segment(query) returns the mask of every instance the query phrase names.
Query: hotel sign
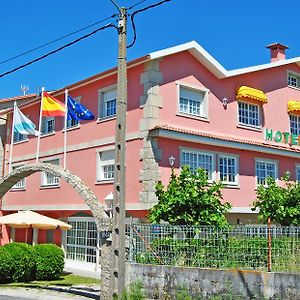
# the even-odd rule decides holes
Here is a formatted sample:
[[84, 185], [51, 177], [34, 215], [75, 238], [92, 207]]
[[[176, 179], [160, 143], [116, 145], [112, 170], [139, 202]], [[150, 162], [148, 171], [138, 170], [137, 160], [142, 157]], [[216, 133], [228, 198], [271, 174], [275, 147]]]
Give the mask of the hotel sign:
[[275, 131], [271, 129], [265, 129], [265, 140], [268, 141], [274, 141], [280, 143], [285, 143], [291, 145], [299, 145], [300, 147], [300, 135], [289, 133], [291, 132], [287, 132]]

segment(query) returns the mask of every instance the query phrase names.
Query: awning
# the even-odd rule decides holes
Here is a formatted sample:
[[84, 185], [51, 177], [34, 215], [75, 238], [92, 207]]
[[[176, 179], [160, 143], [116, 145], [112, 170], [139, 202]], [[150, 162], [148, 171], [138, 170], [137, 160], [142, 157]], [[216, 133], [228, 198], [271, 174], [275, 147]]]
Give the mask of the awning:
[[262, 104], [267, 103], [267, 97], [265, 93], [263, 91], [246, 86], [242, 86], [237, 89], [236, 98], [239, 100], [253, 100], [258, 101], [264, 103]]
[[300, 110], [300, 101], [290, 100], [288, 102], [288, 112], [298, 112], [299, 114]]

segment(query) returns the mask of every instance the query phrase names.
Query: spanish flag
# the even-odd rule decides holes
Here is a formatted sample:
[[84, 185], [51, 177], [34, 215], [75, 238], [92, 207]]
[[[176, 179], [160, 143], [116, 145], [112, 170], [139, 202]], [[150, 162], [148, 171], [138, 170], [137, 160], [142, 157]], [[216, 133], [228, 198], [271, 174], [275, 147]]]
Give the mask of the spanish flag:
[[42, 116], [65, 116], [66, 109], [65, 108], [64, 104], [50, 95], [46, 92], [43, 92], [42, 105]]

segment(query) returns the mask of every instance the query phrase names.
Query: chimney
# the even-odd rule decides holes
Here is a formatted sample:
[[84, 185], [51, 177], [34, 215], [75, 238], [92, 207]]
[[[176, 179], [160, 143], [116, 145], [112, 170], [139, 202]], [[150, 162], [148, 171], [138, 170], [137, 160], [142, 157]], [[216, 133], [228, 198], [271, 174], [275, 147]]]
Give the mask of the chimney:
[[266, 48], [270, 49], [271, 62], [275, 62], [280, 60], [284, 60], [286, 59], [285, 50], [289, 48], [289, 47], [279, 43], [273, 43], [271, 44], [266, 46]]

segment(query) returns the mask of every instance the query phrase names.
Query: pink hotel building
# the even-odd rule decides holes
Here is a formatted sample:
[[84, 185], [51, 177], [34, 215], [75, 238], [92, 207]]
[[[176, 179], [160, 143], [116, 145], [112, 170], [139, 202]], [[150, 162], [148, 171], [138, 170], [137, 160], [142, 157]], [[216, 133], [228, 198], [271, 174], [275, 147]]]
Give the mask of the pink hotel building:
[[[224, 201], [229, 201], [233, 207], [227, 216], [231, 223], [257, 223], [257, 213], [251, 211], [251, 205], [256, 196], [256, 186], [263, 183], [266, 177], [271, 176], [279, 179], [286, 171], [290, 171], [292, 180], [300, 180], [300, 57], [285, 59], [286, 46], [279, 44], [269, 45], [271, 61], [263, 65], [228, 71], [195, 41], [151, 53], [128, 63], [128, 95], [126, 165], [126, 205], [127, 217], [144, 218], [148, 209], [156, 203], [155, 183], [160, 180], [167, 184], [171, 172], [169, 157], [175, 157], [175, 170], [186, 164], [193, 168], [206, 168], [209, 180], [220, 180], [224, 182], [223, 195]], [[67, 169], [82, 178], [103, 204], [113, 191], [114, 163], [114, 143], [116, 100], [116, 67], [66, 87], [71, 95], [95, 113], [96, 119], [92, 121], [68, 122]], [[4, 215], [20, 210], [30, 209], [52, 217], [70, 222], [74, 227], [64, 235], [60, 231], [40, 230], [39, 242], [52, 242], [65, 244], [68, 260], [94, 265], [97, 260], [97, 232], [90, 212], [81, 198], [66, 182], [49, 173], [36, 173], [17, 183], [2, 199], [1, 211]], [[63, 165], [63, 118], [43, 118], [40, 161]], [[4, 150], [3, 174], [8, 174], [13, 101], [17, 101], [22, 112], [38, 125], [40, 99], [38, 95], [26, 95], [0, 101], [1, 114], [7, 116]], [[35, 162], [37, 137], [16, 135], [13, 150], [13, 167]], [[21, 228], [11, 232], [9, 228], [3, 228], [2, 243], [7, 242], [12, 233], [17, 241], [23, 240], [24, 232]], [[54, 97], [64, 102], [64, 88], [51, 92]]]

